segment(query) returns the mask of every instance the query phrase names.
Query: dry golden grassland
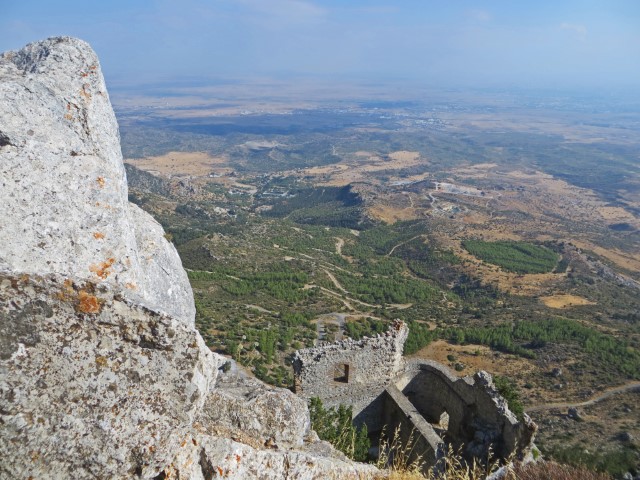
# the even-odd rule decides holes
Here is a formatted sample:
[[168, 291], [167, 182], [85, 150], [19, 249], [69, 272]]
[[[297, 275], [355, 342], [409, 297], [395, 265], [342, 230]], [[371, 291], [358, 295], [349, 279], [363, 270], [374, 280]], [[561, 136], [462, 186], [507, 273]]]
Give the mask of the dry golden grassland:
[[[526, 377], [539, 369], [531, 360], [508, 354], [496, 353], [486, 346], [480, 345], [455, 345], [443, 340], [435, 340], [428, 345], [411, 356], [413, 358], [429, 359], [437, 361], [453, 369], [456, 363], [463, 365], [463, 369], [456, 372], [459, 376], [472, 375], [481, 369], [495, 374], [513, 377], [515, 371]], [[450, 360], [451, 356], [455, 357], [455, 360]]]
[[330, 186], [343, 186], [353, 183], [362, 182], [374, 184], [379, 184], [378, 180], [370, 174], [377, 172], [399, 170], [407, 167], [425, 164], [426, 160], [420, 157], [419, 152], [397, 151], [386, 154], [364, 151], [359, 151], [345, 155], [342, 161], [331, 165], [319, 167], [312, 167], [293, 172], [282, 172], [299, 177], [308, 176], [317, 177], [317, 185]]
[[547, 307], [558, 309], [562, 309], [573, 306], [582, 305], [594, 305], [595, 303], [584, 298], [575, 295], [565, 294], [561, 294], [557, 295], [552, 295], [539, 298]]
[[221, 174], [232, 169], [226, 168], [227, 159], [223, 157], [213, 157], [203, 152], [170, 152], [165, 155], [135, 159], [127, 159], [126, 162], [150, 173], [167, 177], [186, 176], [207, 177], [212, 171]]

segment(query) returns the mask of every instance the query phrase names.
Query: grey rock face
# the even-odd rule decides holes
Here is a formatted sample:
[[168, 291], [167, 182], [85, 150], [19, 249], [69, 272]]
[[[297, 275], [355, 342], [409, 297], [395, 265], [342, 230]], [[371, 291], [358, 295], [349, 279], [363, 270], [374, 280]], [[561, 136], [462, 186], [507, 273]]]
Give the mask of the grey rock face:
[[151, 308], [173, 315], [192, 325], [195, 311], [189, 283], [176, 252], [158, 233], [161, 229], [152, 218], [129, 204], [116, 120], [110, 103], [97, 57], [87, 43], [62, 36], [31, 44], [17, 52], [6, 52], [0, 59], [0, 165], [1, 177], [0, 202], [0, 269], [14, 272], [38, 274], [57, 273], [98, 283], [109, 283], [145, 300]]
[[207, 426], [207, 430], [216, 435], [239, 439], [258, 448], [266, 447], [273, 448], [296, 448], [302, 446], [310, 432], [311, 424], [306, 401], [287, 390], [270, 387], [259, 381], [240, 374], [234, 365], [233, 369], [238, 373], [220, 374], [216, 389], [210, 392], [201, 413], [196, 421], [200, 424]]
[[197, 332], [173, 318], [132, 303], [118, 296], [108, 286], [74, 282], [66, 277], [51, 275], [45, 277], [1, 275], [0, 280], [0, 409], [3, 428], [0, 437], [0, 478], [106, 478], [153, 474], [169, 463], [203, 404], [216, 373], [214, 360]]
[[215, 390], [211, 391], [200, 414], [196, 417], [190, 437], [186, 438], [173, 461], [164, 471], [166, 477], [178, 480], [199, 480], [219, 477], [238, 480], [253, 479], [325, 479], [329, 478], [352, 479], [373, 479], [380, 472], [373, 466], [353, 463], [329, 444], [320, 440], [310, 428], [309, 413], [305, 402], [287, 390], [269, 387], [254, 379], [246, 377], [234, 365], [229, 373], [220, 373]]
[[312, 434], [305, 403], [286, 390], [270, 388], [246, 378], [216, 382], [221, 358], [209, 351], [194, 325], [195, 308], [189, 282], [174, 247], [164, 239], [162, 227], [143, 211], [127, 202], [127, 188], [116, 123], [95, 53], [81, 40], [65, 37], [48, 39], [0, 57], [0, 480], [28, 478], [67, 479], [156, 478], [162, 471], [166, 478], [198, 480], [224, 474], [231, 478], [364, 478], [376, 469], [350, 462]]
[[213, 478], [223, 478], [231, 480], [246, 480], [251, 479], [270, 480], [277, 479], [322, 480], [332, 479], [349, 480], [372, 480], [379, 477], [380, 472], [372, 465], [356, 464], [343, 457], [339, 458], [331, 448], [324, 448], [325, 442], [297, 450], [273, 450], [257, 449], [231, 439], [211, 436], [196, 436], [190, 440], [196, 447], [184, 451], [168, 471], [167, 477], [179, 480], [205, 480]]
[[584, 419], [582, 415], [582, 414], [577, 407], [569, 407], [568, 410], [567, 417], [577, 421], [583, 421]]

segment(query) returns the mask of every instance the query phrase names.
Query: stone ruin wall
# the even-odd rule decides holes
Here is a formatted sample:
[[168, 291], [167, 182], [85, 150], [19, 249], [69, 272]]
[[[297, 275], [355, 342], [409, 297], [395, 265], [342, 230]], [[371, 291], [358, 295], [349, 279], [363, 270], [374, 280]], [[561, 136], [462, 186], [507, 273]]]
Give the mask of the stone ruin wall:
[[[296, 353], [293, 363], [295, 382], [295, 392], [305, 398], [320, 397], [326, 407], [336, 407], [342, 403], [353, 407], [354, 419], [357, 424], [364, 422], [368, 423], [381, 414], [383, 389], [395, 377], [403, 371], [404, 361], [402, 355], [404, 343], [408, 334], [408, 328], [403, 322], [395, 321], [386, 333], [370, 338], [366, 337], [360, 340], [347, 339], [333, 343], [301, 350]], [[347, 366], [346, 378], [339, 379], [338, 376]]]
[[402, 392], [394, 385], [389, 385], [384, 391], [384, 406], [381, 417], [383, 425], [387, 427], [386, 436], [393, 438], [398, 433], [400, 442], [404, 445], [412, 445], [407, 454], [407, 465], [415, 461], [423, 462], [428, 466], [436, 465], [444, 451], [444, 443], [430, 423], [425, 420], [416, 408]]
[[[423, 360], [405, 361], [401, 355], [409, 328], [397, 320], [385, 334], [356, 341], [350, 339], [297, 351], [294, 361], [295, 392], [305, 398], [319, 397], [327, 407], [336, 407], [341, 404], [353, 406], [355, 424], [366, 423], [369, 432], [380, 432], [384, 427], [391, 433], [399, 424], [402, 438], [412, 432], [418, 448], [424, 453], [428, 466], [436, 465], [442, 453], [445, 441], [460, 449], [469, 457], [486, 457], [490, 449], [502, 458], [508, 458], [512, 453], [521, 458], [531, 452], [536, 426], [526, 415], [520, 420], [509, 410], [506, 402], [495, 389], [490, 375], [480, 371], [473, 377], [459, 378], [443, 365], [433, 361]], [[336, 378], [336, 367], [348, 366], [348, 375], [344, 378]]]
[[463, 453], [470, 457], [486, 457], [489, 449], [502, 458], [507, 458], [513, 453], [520, 457], [524, 456], [531, 450], [537, 426], [526, 415], [520, 420], [509, 410], [506, 400], [496, 391], [491, 375], [483, 371], [478, 372], [472, 377], [459, 378], [443, 365], [433, 361], [421, 360], [408, 363], [404, 373], [393, 382], [427, 422], [438, 425], [446, 412], [447, 424], [439, 434], [457, 448], [463, 448]]

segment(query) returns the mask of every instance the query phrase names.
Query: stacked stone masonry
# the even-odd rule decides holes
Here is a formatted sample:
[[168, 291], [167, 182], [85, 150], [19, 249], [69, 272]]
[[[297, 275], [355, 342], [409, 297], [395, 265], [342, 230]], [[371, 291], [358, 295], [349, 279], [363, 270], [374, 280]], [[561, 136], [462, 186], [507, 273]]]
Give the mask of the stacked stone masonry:
[[[505, 400], [499, 395], [488, 372], [479, 372], [473, 377], [458, 378], [443, 365], [430, 360], [405, 361], [401, 353], [409, 330], [403, 322], [395, 321], [385, 334], [356, 341], [348, 340], [297, 351], [294, 360], [295, 392], [305, 398], [319, 397], [327, 407], [353, 406], [354, 422], [366, 424], [370, 432], [393, 432], [399, 425], [401, 434], [406, 438], [412, 433], [417, 445], [413, 452], [423, 454], [429, 468], [436, 466], [444, 451], [445, 444], [450, 444], [456, 451], [461, 448], [465, 456], [485, 458], [490, 450], [504, 459], [514, 456], [525, 459], [531, 452], [536, 426], [526, 414], [520, 420], [510, 411]], [[335, 374], [347, 369], [349, 375], [340, 377]]]

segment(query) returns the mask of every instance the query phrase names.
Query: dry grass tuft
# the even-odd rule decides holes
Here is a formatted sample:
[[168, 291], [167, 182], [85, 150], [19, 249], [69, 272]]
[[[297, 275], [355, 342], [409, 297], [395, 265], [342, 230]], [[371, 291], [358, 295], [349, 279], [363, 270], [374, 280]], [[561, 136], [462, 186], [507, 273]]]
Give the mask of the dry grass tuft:
[[412, 475], [398, 478], [411, 479], [420, 479], [425, 478], [421, 473], [425, 467], [424, 452], [415, 452], [416, 446], [415, 429], [411, 431], [409, 437], [404, 441], [400, 432], [400, 425], [395, 430], [391, 438], [387, 437], [383, 428], [379, 449], [379, 457], [377, 463], [378, 468], [383, 469], [388, 469], [395, 474]]
[[610, 480], [613, 478], [607, 474], [591, 471], [583, 467], [576, 467], [548, 461], [543, 461], [524, 465], [519, 465], [513, 468], [508, 475], [505, 480]]
[[386, 438], [383, 431], [383, 439], [380, 444], [380, 454], [377, 465], [381, 469], [389, 472], [388, 480], [482, 480], [499, 468], [499, 463], [489, 458], [486, 463], [475, 460], [470, 464], [464, 460], [460, 452], [448, 447], [438, 470], [427, 469], [424, 453], [416, 451], [417, 445], [413, 430], [407, 439], [403, 440], [398, 426], [391, 439]]
[[[380, 455], [376, 466], [387, 474], [383, 478], [390, 480], [484, 480], [499, 470], [501, 465], [497, 460], [492, 459], [491, 451], [486, 461], [476, 459], [470, 464], [464, 460], [460, 452], [448, 447], [437, 471], [427, 468], [424, 453], [416, 451], [417, 442], [413, 431], [404, 441], [398, 426], [390, 439], [383, 432], [380, 444]], [[541, 461], [524, 465], [507, 462], [508, 466], [503, 469], [501, 479], [506, 480], [612, 480], [611, 476], [605, 473], [594, 472], [586, 468], [560, 464], [550, 461]]]

